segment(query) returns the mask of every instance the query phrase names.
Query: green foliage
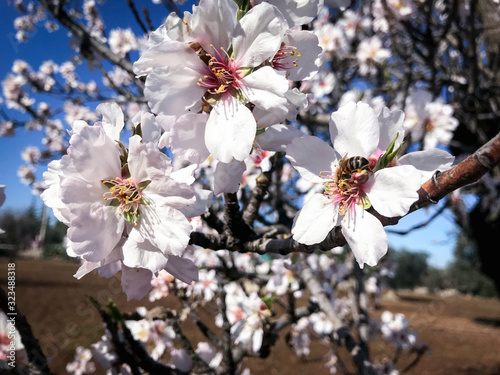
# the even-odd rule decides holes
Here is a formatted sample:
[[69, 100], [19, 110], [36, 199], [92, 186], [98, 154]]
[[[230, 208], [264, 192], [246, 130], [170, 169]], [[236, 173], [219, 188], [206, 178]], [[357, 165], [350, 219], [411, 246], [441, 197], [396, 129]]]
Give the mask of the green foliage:
[[454, 252], [455, 258], [451, 265], [447, 269], [446, 278], [451, 287], [455, 288], [461, 293], [477, 295], [487, 297], [492, 297], [497, 295], [496, 289], [492, 280], [484, 274], [480, 272], [480, 261], [473, 243], [462, 234], [458, 234]]
[[[0, 214], [0, 227], [6, 232], [0, 236], [0, 253], [7, 255], [15, 255], [17, 252], [31, 249], [39, 237], [41, 232], [42, 220], [42, 213], [37, 211], [33, 205], [24, 211], [13, 211], [9, 210], [5, 211]], [[57, 257], [66, 259], [70, 259], [66, 253], [66, 248], [63, 243], [64, 238], [67, 230], [67, 226], [55, 219], [53, 225], [49, 222], [46, 228], [44, 240], [42, 246], [42, 257], [45, 258]]]
[[431, 293], [438, 292], [445, 289], [455, 289], [460, 293], [488, 297], [493, 297], [497, 296], [496, 288], [492, 280], [480, 272], [480, 262], [472, 242], [468, 241], [465, 236], [458, 234], [454, 253], [455, 259], [449, 266], [444, 269], [440, 269], [432, 267], [425, 267], [425, 271], [419, 274], [418, 270], [424, 270], [423, 263], [427, 256], [423, 253], [411, 253], [411, 255], [406, 251], [392, 252], [393, 255], [397, 261], [399, 267], [395, 279], [391, 281], [393, 287], [403, 287], [426, 286]]
[[0, 249], [7, 249], [14, 252], [31, 248], [33, 242], [39, 233], [41, 220], [33, 205], [26, 210], [21, 212], [17, 212], [9, 210], [1, 213], [0, 218], [0, 227], [6, 232], [0, 236]]
[[397, 270], [394, 278], [389, 280], [389, 284], [392, 288], [399, 289], [411, 289], [422, 284], [422, 279], [428, 269], [427, 259], [429, 254], [422, 252], [413, 252], [403, 249], [401, 250], [391, 252], [391, 255], [397, 264]]

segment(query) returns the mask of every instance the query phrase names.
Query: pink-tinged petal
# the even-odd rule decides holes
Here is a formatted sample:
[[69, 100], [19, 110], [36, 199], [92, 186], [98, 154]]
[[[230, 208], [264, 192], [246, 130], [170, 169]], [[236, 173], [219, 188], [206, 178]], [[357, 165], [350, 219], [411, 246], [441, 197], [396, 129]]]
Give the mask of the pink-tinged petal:
[[213, 108], [206, 125], [205, 136], [205, 141], [207, 148], [215, 158], [222, 162], [229, 163], [234, 159], [241, 161], [248, 157], [252, 148], [256, 133], [256, 122], [250, 110], [231, 96], [228, 100], [221, 100]]
[[325, 181], [326, 173], [322, 173], [325, 178], [319, 176], [321, 172], [335, 171], [336, 167], [337, 159], [335, 151], [325, 142], [315, 136], [303, 135], [305, 136], [294, 138], [286, 148], [287, 157], [295, 168], [297, 169], [303, 178], [310, 182], [317, 183], [321, 183]]
[[205, 135], [206, 125], [208, 118], [208, 114], [201, 114], [189, 113], [178, 118], [171, 130], [171, 141], [172, 153], [178, 158], [196, 164], [202, 163], [210, 154], [205, 143]]
[[343, 234], [353, 253], [361, 269], [365, 263], [371, 266], [375, 266], [378, 262], [380, 258], [386, 254], [388, 247], [388, 241], [383, 227], [378, 219], [357, 205], [353, 205], [354, 211], [350, 210], [343, 220], [341, 225]]
[[206, 52], [211, 53], [213, 49], [211, 45], [218, 49], [222, 47], [227, 51], [231, 42], [231, 36], [237, 22], [237, 18], [238, 6], [233, 0], [215, 0], [211, 1], [202, 1], [193, 13], [191, 22], [192, 34], [192, 40], [198, 42]]
[[[283, 62], [288, 64], [291, 68], [286, 70], [289, 72], [288, 78], [293, 81], [301, 81], [310, 78], [319, 71], [319, 57], [323, 50], [319, 45], [319, 40], [315, 33], [311, 31], [292, 29], [285, 36], [283, 42], [288, 46], [295, 47], [300, 56], [294, 55], [289, 56]], [[292, 62], [297, 59], [295, 67]]]
[[398, 161], [398, 165], [410, 165], [415, 167], [420, 173], [422, 178], [420, 183], [423, 183], [432, 177], [433, 174], [437, 171], [444, 171], [450, 169], [456, 157], [443, 150], [435, 148], [427, 150], [412, 152], [401, 157]]
[[254, 7], [248, 12], [245, 15], [236, 26], [235, 29], [232, 42], [236, 65], [240, 67], [256, 67], [266, 60], [272, 57], [280, 47], [283, 36], [287, 28], [286, 22], [277, 8], [266, 3], [262, 3]]
[[197, 85], [198, 80], [204, 75], [184, 65], [179, 64], [174, 66], [154, 69], [147, 77], [145, 87], [144, 94], [148, 101], [150, 108], [155, 114], [174, 115], [181, 115], [197, 104], [205, 93], [205, 89]]
[[184, 43], [182, 42], [167, 40], [151, 47], [142, 53], [140, 59], [134, 63], [133, 67], [134, 73], [139, 76], [149, 74], [156, 69], [181, 65], [191, 69], [198, 70], [203, 69], [204, 65], [194, 50]]
[[185, 258], [174, 256], [168, 256], [168, 262], [165, 268], [166, 271], [176, 278], [188, 284], [190, 284], [199, 280], [198, 273], [198, 267], [190, 260]]
[[405, 131], [403, 126], [404, 120], [404, 112], [400, 110], [396, 109], [391, 111], [388, 107], [384, 107], [378, 116], [378, 120], [380, 128], [380, 136], [378, 148], [384, 153], [393, 140], [398, 135], [394, 148], [396, 150], [401, 144], [404, 138]]
[[352, 102], [348, 102], [331, 115], [330, 124], [330, 134], [334, 150], [342, 156], [361, 156], [366, 157], [370, 156], [377, 147], [379, 142], [379, 126], [376, 115], [373, 110], [368, 104], [360, 102], [356, 103]]
[[100, 123], [109, 137], [114, 140], [120, 140], [120, 134], [124, 126], [124, 115], [119, 105], [113, 102], [99, 104], [96, 109], [103, 117], [102, 122]]
[[268, 66], [265, 66], [253, 72], [241, 80], [241, 90], [246, 99], [260, 108], [264, 110], [271, 110], [277, 112], [286, 116], [288, 112], [288, 101], [285, 95], [289, 88], [289, 82], [283, 74], [279, 74], [272, 68]]
[[382, 215], [388, 217], [394, 217], [403, 216], [407, 214], [412, 204], [419, 199], [417, 192], [421, 185], [421, 174], [412, 166], [396, 166], [398, 167], [386, 168], [378, 171], [362, 186], [375, 210]]
[[246, 169], [246, 164], [242, 162], [237, 161], [233, 161], [229, 163], [218, 162], [215, 169], [214, 176], [214, 186], [213, 190], [215, 196], [221, 193], [235, 193], [237, 192], [242, 181], [242, 176]]
[[126, 294], [128, 302], [133, 299], [140, 300], [150, 291], [152, 287], [151, 282], [153, 275], [151, 271], [145, 269], [137, 268], [130, 268], [124, 265], [122, 267], [122, 273], [121, 282], [123, 290]]
[[310, 245], [319, 243], [325, 239], [328, 234], [334, 227], [337, 223], [338, 213], [338, 205], [333, 204], [321, 194], [314, 194], [304, 205], [300, 211], [295, 216], [292, 229], [293, 239], [303, 244]]
[[[192, 230], [192, 226], [183, 214], [178, 210], [165, 206], [160, 209], [156, 209], [146, 205], [141, 205], [139, 225], [133, 228], [132, 231], [138, 231], [143, 238], [147, 238], [153, 246], [157, 247], [166, 255], [175, 255], [179, 256], [183, 254], [185, 249], [189, 242], [189, 236]], [[131, 235], [132, 238], [136, 238]]]

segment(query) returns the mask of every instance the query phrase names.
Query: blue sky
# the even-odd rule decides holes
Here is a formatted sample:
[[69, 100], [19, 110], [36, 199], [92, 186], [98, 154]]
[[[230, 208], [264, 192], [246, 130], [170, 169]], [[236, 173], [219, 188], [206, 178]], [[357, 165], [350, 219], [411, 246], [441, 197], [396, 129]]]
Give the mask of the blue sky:
[[[68, 44], [70, 39], [64, 29], [48, 34], [41, 23], [33, 33], [28, 43], [18, 43], [14, 37], [13, 19], [21, 14], [3, 1], [0, 5], [0, 47], [3, 55], [0, 61], [0, 77], [2, 81], [10, 70], [15, 59], [22, 59], [28, 62], [36, 70], [43, 61], [52, 60], [59, 64], [68, 60], [74, 53]], [[21, 128], [15, 137], [0, 137], [0, 169], [1, 173], [0, 184], [6, 185], [6, 202], [0, 210], [11, 209], [23, 209], [34, 203], [38, 208], [42, 207], [42, 201], [36, 196], [32, 195], [31, 190], [28, 186], [21, 184], [17, 175], [17, 169], [24, 164], [20, 155], [21, 150], [30, 145], [40, 146], [43, 132], [28, 132]], [[429, 263], [434, 266], [443, 267], [452, 259], [455, 227], [452, 214], [445, 211], [445, 215], [437, 219], [428, 227], [416, 230], [405, 236], [389, 234], [389, 244], [396, 249], [403, 248], [414, 251], [424, 251], [430, 254]], [[123, 1], [108, 1], [100, 8], [108, 30], [117, 27], [132, 27], [138, 36], [142, 34], [129, 9]], [[437, 207], [432, 207], [427, 210], [421, 210], [404, 218], [394, 229], [404, 230], [427, 220]], [[154, 26], [159, 26], [168, 13], [162, 5], [155, 5], [149, 0], [141, 1], [137, 0], [136, 4], [139, 9], [145, 4], [150, 11]], [[38, 168], [37, 174], [40, 181], [45, 167]], [[20, 118], [19, 112], [9, 111], [9, 115]], [[86, 77], [83, 73], [85, 68], [78, 71], [84, 82]]]

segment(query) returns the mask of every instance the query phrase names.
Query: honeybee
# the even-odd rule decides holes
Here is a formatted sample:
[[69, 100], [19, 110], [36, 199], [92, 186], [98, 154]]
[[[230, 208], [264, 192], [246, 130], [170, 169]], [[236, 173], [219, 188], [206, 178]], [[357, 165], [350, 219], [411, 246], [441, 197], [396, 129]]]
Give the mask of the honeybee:
[[352, 174], [356, 172], [359, 173], [364, 170], [371, 171], [369, 160], [365, 158], [360, 156], [356, 156], [348, 158], [347, 159], [345, 155], [339, 162], [339, 166], [336, 172], [336, 177], [338, 182], [344, 182], [344, 180], [349, 180]]

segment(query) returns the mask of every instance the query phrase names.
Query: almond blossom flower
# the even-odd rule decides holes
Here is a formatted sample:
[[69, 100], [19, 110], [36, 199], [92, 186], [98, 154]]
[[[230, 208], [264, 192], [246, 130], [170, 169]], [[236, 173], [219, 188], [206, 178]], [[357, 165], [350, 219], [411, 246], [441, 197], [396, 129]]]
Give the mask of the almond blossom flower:
[[215, 294], [219, 286], [217, 281], [215, 269], [212, 269], [208, 271], [205, 269], [199, 270], [199, 281], [193, 285], [193, 294], [202, 295], [205, 301], [207, 302], [211, 301]]
[[143, 319], [141, 320], [128, 320], [125, 322], [127, 327], [131, 332], [134, 338], [139, 341], [150, 350], [150, 354], [153, 359], [158, 360], [164, 353], [166, 349], [171, 349], [174, 347], [173, 342], [175, 335], [173, 328], [167, 325], [166, 321], [158, 320]]
[[169, 16], [164, 26], [150, 37], [151, 46], [134, 65], [134, 72], [139, 75], [149, 74], [146, 79], [145, 95], [154, 114], [181, 115], [190, 110], [198, 110], [204, 102], [213, 106], [206, 124], [205, 137], [206, 148], [219, 160], [228, 164], [233, 159], [243, 161], [250, 152], [257, 129], [257, 123], [251, 111], [245, 104], [250, 103], [264, 110], [278, 111], [285, 116], [288, 112], [285, 94], [288, 90], [288, 80], [269, 66], [258, 67], [264, 62], [273, 57], [280, 47], [287, 25], [281, 13], [273, 6], [263, 3], [254, 7], [237, 22], [238, 8], [232, 0], [202, 0], [192, 14], [186, 13], [185, 22], [174, 15]]
[[235, 344], [239, 344], [250, 349], [254, 352], [258, 352], [261, 348], [264, 330], [263, 329], [265, 320], [271, 316], [271, 313], [264, 301], [258, 296], [256, 292], [251, 292], [248, 296], [237, 283], [230, 283], [225, 286], [226, 292], [227, 317], [231, 327], [231, 337], [235, 340]]
[[[133, 296], [144, 295], [151, 287], [150, 281], [152, 274], [164, 269], [189, 283], [197, 278], [197, 269], [191, 261], [181, 258], [184, 254], [192, 227], [181, 209], [194, 204], [196, 200], [194, 188], [183, 182], [189, 179], [185, 171], [173, 172], [170, 159], [158, 150], [152, 142], [142, 143], [138, 134], [129, 139], [129, 149], [117, 141], [124, 125], [123, 114], [117, 105], [104, 104], [97, 108], [104, 116], [103, 121], [91, 126], [80, 120], [73, 125], [68, 153], [59, 160], [51, 162], [43, 177], [49, 187], [41, 196], [47, 206], [52, 207], [57, 218], [69, 226], [67, 235], [70, 255], [77, 256], [86, 261], [75, 276], [79, 277], [99, 267], [108, 277], [122, 269], [122, 283], [136, 292]], [[130, 277], [133, 269], [142, 282], [135, 285]]]
[[361, 75], [374, 74], [376, 73], [376, 66], [386, 61], [390, 56], [390, 50], [383, 48], [382, 41], [378, 36], [374, 36], [369, 38], [365, 39], [359, 44], [357, 53], [356, 54], [359, 64], [359, 71]]
[[393, 314], [389, 311], [384, 311], [381, 316], [381, 325], [380, 330], [385, 339], [394, 343], [395, 346], [400, 348], [407, 349], [415, 344], [417, 339], [417, 333], [409, 328], [409, 322], [405, 315], [400, 313]]
[[323, 311], [319, 311], [321, 312], [314, 313], [309, 316], [309, 321], [312, 328], [318, 335], [322, 336], [326, 336], [330, 335], [333, 331], [334, 327], [330, 319], [326, 315]]
[[387, 237], [380, 221], [365, 209], [372, 206], [380, 214], [389, 217], [402, 216], [407, 213], [412, 203], [418, 199], [417, 191], [420, 187], [421, 177], [417, 169], [410, 165], [406, 165], [380, 169], [378, 161], [391, 142], [387, 137], [390, 132], [380, 130], [395, 125], [389, 120], [379, 123], [372, 108], [367, 104], [350, 102], [332, 114], [330, 122], [330, 134], [334, 149], [318, 138], [310, 136], [295, 139], [287, 148], [287, 156], [304, 179], [325, 184], [324, 194], [314, 194], [304, 205], [295, 218], [292, 230], [293, 237], [296, 241], [309, 245], [321, 242], [335, 226], [339, 225], [361, 268], [365, 263], [374, 266], [387, 251]]
[[108, 42], [110, 46], [111, 51], [123, 57], [124, 56], [131, 51], [137, 49], [137, 43], [136, 38], [134, 34], [130, 28], [124, 29], [119, 28], [111, 30], [109, 35]]
[[76, 375], [80, 375], [89, 374], [95, 372], [95, 363], [90, 361], [92, 357], [92, 352], [88, 349], [80, 346], [77, 347], [75, 357], [73, 362], [67, 364], [66, 369], [67, 372]]
[[414, 141], [423, 141], [423, 148], [428, 149], [432, 148], [439, 144], [447, 145], [453, 137], [453, 132], [459, 124], [458, 120], [453, 117], [454, 110], [452, 106], [444, 103], [441, 99], [433, 100], [432, 94], [425, 90], [416, 90], [413, 94], [408, 97], [406, 101], [405, 112], [407, 117], [404, 123], [405, 129], [411, 132]]
[[268, 293], [275, 293], [279, 296], [283, 295], [289, 291], [295, 292], [300, 290], [299, 280], [297, 279], [296, 274], [294, 270], [290, 269], [290, 262], [286, 259], [278, 259], [280, 258], [271, 260], [271, 269], [272, 273], [270, 278], [267, 283], [265, 288]]

